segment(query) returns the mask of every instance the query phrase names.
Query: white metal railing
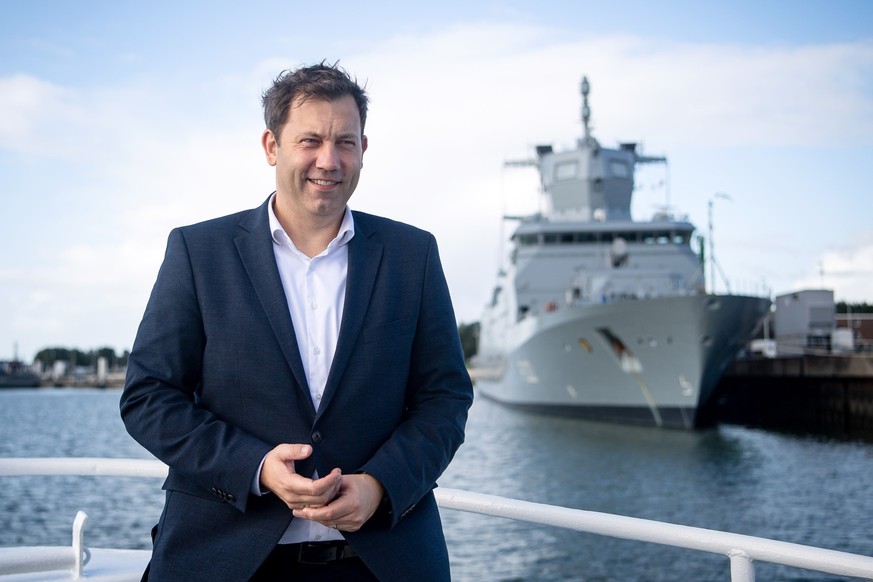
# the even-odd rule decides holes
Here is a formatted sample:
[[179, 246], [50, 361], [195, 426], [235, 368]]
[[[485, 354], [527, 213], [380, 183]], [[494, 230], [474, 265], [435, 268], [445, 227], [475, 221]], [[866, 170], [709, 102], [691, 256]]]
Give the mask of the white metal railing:
[[732, 582], [754, 582], [754, 561], [762, 561], [832, 574], [873, 579], [873, 557], [750, 536], [650, 520], [529, 502], [439, 487], [435, 492], [440, 507], [553, 526], [624, 539], [649, 542], [724, 555], [730, 559]]
[[[755, 582], [755, 560], [837, 575], [873, 579], [873, 557], [751, 536], [604, 513], [530, 502], [454, 489], [440, 487], [434, 491], [440, 508], [450, 509], [558, 527], [622, 539], [642, 541], [724, 555], [730, 559], [731, 582]], [[81, 475], [163, 477], [167, 474], [167, 466], [155, 460], [81, 458], [0, 458], [0, 476], [49, 475]], [[74, 550], [66, 549], [63, 567], [54, 569], [81, 569], [81, 562], [86, 551], [81, 541], [82, 518], [79, 527], [79, 541], [74, 527]], [[11, 573], [0, 562], [0, 575]]]
[[42, 475], [61, 476], [66, 475], [89, 476], [120, 476], [165, 478], [169, 469], [164, 463], [154, 460], [110, 458], [91, 458], [85, 457], [65, 458], [0, 458], [0, 476], [38, 476]]

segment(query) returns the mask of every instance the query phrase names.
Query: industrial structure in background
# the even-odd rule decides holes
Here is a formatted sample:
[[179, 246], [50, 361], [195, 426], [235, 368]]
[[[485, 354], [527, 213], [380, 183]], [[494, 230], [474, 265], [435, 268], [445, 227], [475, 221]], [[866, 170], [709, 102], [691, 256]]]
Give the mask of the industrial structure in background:
[[873, 314], [837, 314], [833, 291], [820, 289], [799, 291], [776, 296], [773, 309], [764, 324], [764, 336], [751, 341], [749, 352], [734, 361], [717, 386], [712, 404], [705, 414], [718, 421], [780, 429], [873, 439]]

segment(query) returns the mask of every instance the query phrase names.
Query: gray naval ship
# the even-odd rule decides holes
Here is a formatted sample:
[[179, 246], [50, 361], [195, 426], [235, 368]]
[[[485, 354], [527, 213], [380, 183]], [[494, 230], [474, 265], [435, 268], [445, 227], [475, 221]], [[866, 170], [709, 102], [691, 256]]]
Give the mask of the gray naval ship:
[[500, 271], [494, 293], [481, 318], [478, 349], [472, 368], [480, 394], [501, 403], [541, 411], [607, 421], [692, 429], [705, 423], [700, 412], [722, 374], [760, 324], [771, 305], [769, 298], [706, 293], [703, 260], [690, 248], [695, 226], [661, 211], [650, 221], [634, 221], [630, 211], [636, 164], [665, 163], [667, 158], [643, 156], [636, 144], [620, 144], [618, 149], [603, 148], [590, 133], [589, 82], [584, 77], [581, 84], [583, 135], [574, 150], [557, 152], [550, 146], [537, 146], [535, 159], [507, 165], [534, 165], [540, 172], [544, 208], [536, 215], [514, 218], [521, 221], [511, 237], [510, 265]]

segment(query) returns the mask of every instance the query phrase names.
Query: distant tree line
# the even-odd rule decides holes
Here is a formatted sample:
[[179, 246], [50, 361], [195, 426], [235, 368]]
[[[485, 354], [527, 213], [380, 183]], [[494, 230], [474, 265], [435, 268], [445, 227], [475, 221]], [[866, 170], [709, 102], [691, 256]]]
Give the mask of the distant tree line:
[[[95, 366], [99, 357], [106, 357], [109, 369], [126, 368], [130, 350], [124, 350], [121, 354], [117, 354], [113, 348], [105, 347], [84, 351], [76, 348], [50, 347], [39, 351], [34, 358], [34, 362], [39, 361], [44, 369], [50, 368], [57, 361], [62, 361], [73, 366]], [[460, 324], [459, 329], [464, 356], [467, 361], [476, 354], [478, 340], [479, 322], [467, 324]]]
[[75, 348], [71, 349], [60, 347], [52, 347], [40, 350], [35, 357], [34, 361], [40, 361], [44, 369], [50, 368], [57, 361], [62, 361], [74, 366], [96, 366], [99, 357], [105, 357], [109, 369], [124, 368], [127, 364], [129, 351], [125, 350], [119, 356], [113, 348], [105, 347], [87, 351], [83, 351]]
[[873, 313], [873, 305], [869, 304], [865, 302], [861, 303], [855, 303], [849, 304], [843, 300], [836, 303], [836, 313], [845, 314], [851, 312], [852, 314], [863, 313]]

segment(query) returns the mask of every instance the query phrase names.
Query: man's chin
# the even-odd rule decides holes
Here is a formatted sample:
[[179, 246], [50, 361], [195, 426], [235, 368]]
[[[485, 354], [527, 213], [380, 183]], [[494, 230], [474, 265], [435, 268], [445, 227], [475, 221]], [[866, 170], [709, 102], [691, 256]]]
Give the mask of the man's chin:
[[312, 208], [313, 215], [325, 218], [334, 218], [341, 217], [344, 213], [346, 205], [345, 200], [319, 200]]

